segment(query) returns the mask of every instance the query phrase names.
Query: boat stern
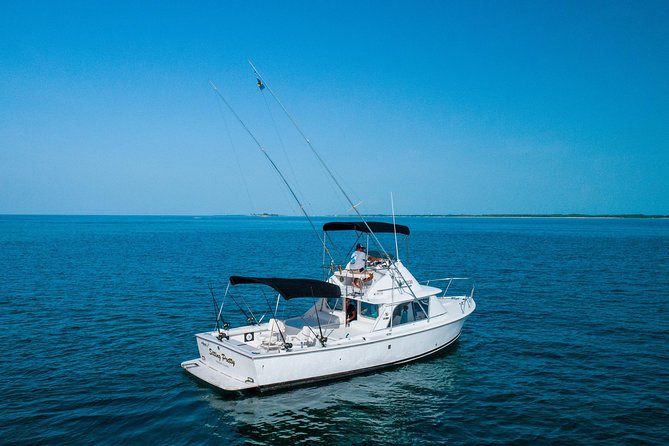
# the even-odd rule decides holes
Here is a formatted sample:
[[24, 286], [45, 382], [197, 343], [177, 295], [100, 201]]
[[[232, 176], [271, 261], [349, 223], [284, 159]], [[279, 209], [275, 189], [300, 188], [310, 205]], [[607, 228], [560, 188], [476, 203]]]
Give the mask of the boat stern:
[[200, 357], [181, 363], [181, 367], [196, 377], [218, 388], [231, 391], [243, 390], [258, 387], [257, 378], [253, 359], [229, 345], [230, 341], [224, 338], [220, 340], [210, 333], [204, 333], [196, 335]]

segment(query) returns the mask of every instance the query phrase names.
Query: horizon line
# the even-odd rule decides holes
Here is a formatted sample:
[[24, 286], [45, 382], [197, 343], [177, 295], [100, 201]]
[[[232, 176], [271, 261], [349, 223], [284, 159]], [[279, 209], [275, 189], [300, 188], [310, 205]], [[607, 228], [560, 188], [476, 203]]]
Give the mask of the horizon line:
[[[430, 214], [395, 214], [395, 217], [458, 218], [626, 218], [649, 219], [664, 219], [669, 218], [668, 214], [611, 213], [607, 214], [569, 213], [459, 213], [432, 213]], [[59, 213], [0, 213], [0, 217], [260, 217], [264, 218], [275, 217], [288, 217], [305, 218], [301, 215], [295, 215], [271, 213], [227, 214], [135, 214], [75, 213], [71, 214]], [[336, 214], [312, 215], [312, 217], [355, 218], [355, 216], [351, 216]], [[371, 213], [361, 215], [364, 217], [392, 217], [392, 214]]]

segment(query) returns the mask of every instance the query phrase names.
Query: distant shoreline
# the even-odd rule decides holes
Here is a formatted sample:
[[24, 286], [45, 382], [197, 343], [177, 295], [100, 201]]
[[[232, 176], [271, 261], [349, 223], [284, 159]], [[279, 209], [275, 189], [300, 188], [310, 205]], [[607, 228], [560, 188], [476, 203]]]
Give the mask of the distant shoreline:
[[[611, 219], [615, 218], [620, 219], [669, 219], [669, 215], [627, 214], [578, 214], [575, 213], [571, 214], [396, 214], [395, 217], [403, 218], [408, 217], [431, 218], [590, 218]], [[235, 214], [155, 214], [6, 214], [0, 213], [0, 217], [173, 217], [196, 218], [227, 217], [244, 217], [277, 218], [287, 217], [294, 218], [303, 216], [271, 213]], [[355, 215], [343, 215], [332, 214], [328, 215], [313, 215], [310, 217], [319, 218], [337, 218], [356, 219]], [[392, 218], [392, 214], [362, 214], [365, 218], [369, 217]]]
[[[452, 217], [475, 218], [621, 218], [644, 219], [660, 219], [669, 218], [669, 215], [657, 215], [635, 214], [413, 214], [409, 215], [396, 215], [396, 217]], [[392, 215], [386, 214], [370, 214], [366, 216], [392, 217]]]

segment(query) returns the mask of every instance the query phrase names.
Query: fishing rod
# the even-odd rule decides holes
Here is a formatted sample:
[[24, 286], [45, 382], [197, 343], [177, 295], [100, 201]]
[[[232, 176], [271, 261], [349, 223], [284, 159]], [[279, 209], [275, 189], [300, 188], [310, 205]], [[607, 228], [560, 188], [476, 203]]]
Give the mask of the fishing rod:
[[341, 185], [334, 174], [325, 162], [306, 135], [302, 130], [295, 120], [275, 94], [258, 71], [252, 62], [248, 60], [258, 80], [258, 86], [262, 89], [266, 88], [286, 115], [295, 128], [305, 141], [317, 159], [333, 181], [347, 201], [351, 207], [367, 228], [376, 243], [386, 256], [388, 256], [387, 252], [367, 223], [367, 222], [360, 212], [358, 211], [357, 207]]
[[[321, 344], [324, 347], [326, 347], [326, 343], [328, 339], [328, 337], [323, 335], [320, 325], [319, 326], [320, 337], [311, 326], [307, 324], [307, 320], [302, 316], [301, 318], [305, 323], [304, 327], [306, 327], [314, 336]], [[330, 332], [330, 335], [335, 329], [333, 328]]]
[[[358, 211], [357, 206], [351, 199], [334, 174], [325, 162], [306, 135], [302, 130], [295, 120], [275, 94], [251, 61], [247, 60], [257, 77], [258, 83], [258, 87], [262, 90], [266, 88], [286, 115], [297, 131], [302, 137], [311, 150], [314, 155], [333, 181], [367, 229], [373, 240], [383, 253], [386, 258], [391, 259], [390, 264], [393, 265], [396, 272], [407, 287], [414, 298], [417, 298], [406, 280], [399, 269], [395, 264], [386, 250], [361, 213]], [[403, 284], [399, 283], [400, 287]]]
[[216, 93], [258, 147], [262, 153], [279, 176], [289, 191], [293, 198], [297, 203], [301, 211], [307, 219], [314, 232], [334, 263], [334, 259], [325, 244], [308, 213], [306, 212], [305, 207], [300, 200], [277, 165], [276, 165], [263, 146], [231, 106], [214, 83], [210, 80], [210, 84]]
[[314, 308], [317, 320], [320, 335], [319, 340], [322, 346], [325, 347], [326, 345], [327, 338], [323, 336], [323, 332], [321, 323], [320, 321], [319, 312], [316, 306], [316, 300], [314, 300]]
[[219, 318], [218, 305], [215, 296], [212, 284], [209, 281], [208, 286], [213, 302], [214, 308], [214, 312], [216, 316], [216, 325], [217, 333], [221, 334], [221, 331], [219, 323]]
[[[285, 347], [288, 349], [292, 348], [292, 343], [287, 342], [285, 337], [278, 325], [277, 326], [277, 331], [279, 334]], [[268, 305], [269, 309], [272, 314], [272, 318], [276, 321], [276, 310], [273, 311], [271, 305], [268, 298], [264, 291], [262, 293], [265, 300]]]
[[[246, 305], [249, 312], [247, 313], [237, 301], [232, 293], [228, 294], [242, 314], [246, 317], [247, 322], [251, 322], [252, 323], [257, 324], [257, 319], [250, 308]], [[250, 317], [249, 315], [250, 312]]]

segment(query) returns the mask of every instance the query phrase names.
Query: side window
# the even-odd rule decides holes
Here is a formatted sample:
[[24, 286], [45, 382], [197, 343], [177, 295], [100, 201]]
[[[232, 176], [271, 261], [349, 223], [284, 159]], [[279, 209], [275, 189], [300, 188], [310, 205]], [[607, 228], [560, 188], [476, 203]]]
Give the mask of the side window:
[[429, 298], [421, 299], [417, 301], [412, 302], [414, 317], [416, 321], [420, 320], [427, 319], [427, 315], [429, 314]]
[[342, 299], [340, 298], [328, 298], [327, 300], [327, 304], [330, 309], [335, 310], [342, 310]]
[[405, 303], [398, 305], [395, 309], [393, 313], [392, 324], [397, 325], [408, 323], [414, 321], [414, 317], [411, 305], [411, 303]]
[[360, 309], [361, 316], [377, 319], [375, 318], [378, 318], [378, 306], [377, 304], [373, 304], [366, 302], [361, 302], [360, 305]]

